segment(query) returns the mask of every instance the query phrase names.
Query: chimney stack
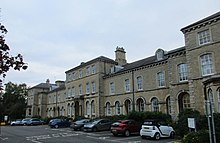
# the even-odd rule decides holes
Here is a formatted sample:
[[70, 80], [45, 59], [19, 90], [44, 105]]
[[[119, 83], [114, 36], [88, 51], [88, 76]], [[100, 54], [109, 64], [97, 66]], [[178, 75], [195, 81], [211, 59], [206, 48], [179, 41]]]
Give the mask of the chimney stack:
[[118, 62], [118, 65], [122, 66], [126, 64], [127, 64], [126, 57], [125, 53], [126, 53], [123, 47], [117, 47], [119, 46], [116, 47], [115, 56], [116, 57], [115, 61]]

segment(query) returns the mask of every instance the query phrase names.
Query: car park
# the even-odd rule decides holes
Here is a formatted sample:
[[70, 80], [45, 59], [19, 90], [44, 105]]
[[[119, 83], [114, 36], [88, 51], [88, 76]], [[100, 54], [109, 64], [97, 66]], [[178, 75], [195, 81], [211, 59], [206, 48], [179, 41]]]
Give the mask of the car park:
[[175, 134], [175, 132], [173, 128], [164, 122], [159, 120], [153, 119], [155, 120], [145, 120], [143, 124], [142, 125], [140, 132], [140, 135], [143, 139], [148, 137], [152, 138], [156, 138], [154, 139], [158, 140], [162, 137], [169, 137], [174, 138]]
[[84, 125], [84, 131], [95, 131], [93, 132], [105, 130], [110, 130], [110, 129], [112, 122], [110, 120], [106, 119], [97, 119]]
[[133, 120], [120, 120], [116, 122], [114, 122], [111, 126], [111, 133], [115, 136], [119, 136], [117, 135], [121, 134], [128, 137], [129, 136], [132, 134], [139, 134], [140, 130], [140, 126], [141, 126], [139, 123]]
[[22, 119], [16, 119], [16, 120], [11, 122], [10, 124], [11, 126], [20, 125], [24, 125], [22, 123]]
[[44, 123], [45, 122], [40, 119], [36, 118], [32, 118], [29, 120], [27, 120], [26, 125], [43, 125]]
[[84, 129], [84, 125], [92, 121], [90, 120], [92, 119], [82, 119], [78, 120], [74, 122], [71, 123], [70, 128], [72, 128], [74, 130], [79, 130], [83, 131]]
[[57, 118], [55, 119], [51, 119], [48, 125], [52, 128], [68, 127], [70, 127], [71, 122], [70, 124], [69, 120], [65, 119], [61, 119]]

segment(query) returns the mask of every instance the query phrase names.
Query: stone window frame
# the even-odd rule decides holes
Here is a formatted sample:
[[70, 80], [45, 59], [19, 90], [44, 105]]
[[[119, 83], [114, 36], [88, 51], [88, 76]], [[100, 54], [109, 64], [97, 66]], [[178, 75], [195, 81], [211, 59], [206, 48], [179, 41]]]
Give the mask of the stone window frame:
[[106, 102], [106, 115], [109, 116], [111, 115], [111, 107], [110, 102]]
[[110, 95], [115, 94], [115, 83], [113, 81], [109, 83], [109, 89]]
[[213, 53], [209, 52], [207, 53], [205, 53], [201, 55], [200, 55], [199, 59], [200, 57], [200, 61], [201, 75], [204, 76], [213, 75], [214, 73], [214, 65], [213, 61], [214, 61]]
[[188, 68], [186, 63], [181, 63], [177, 65], [178, 73], [179, 82], [189, 81], [188, 80]]
[[95, 101], [93, 99], [91, 102], [91, 113], [94, 114], [95, 114]]
[[143, 90], [143, 76], [137, 76], [136, 81], [137, 79], [137, 89], [138, 91]]
[[86, 115], [89, 116], [90, 114], [90, 108], [89, 101], [86, 101]]
[[89, 76], [91, 72], [90, 70], [91, 70], [90, 66], [86, 67], [86, 76]]
[[86, 84], [86, 94], [89, 94], [90, 92], [90, 85], [88, 81]]
[[172, 106], [171, 105], [171, 100], [169, 95], [166, 99], [167, 110], [167, 114], [171, 115], [169, 114], [171, 114], [171, 110]]
[[79, 84], [79, 95], [82, 95], [82, 84]]
[[120, 103], [121, 102], [117, 101], [115, 103], [115, 113], [116, 115], [120, 115], [121, 114]]
[[95, 81], [92, 81], [91, 83], [91, 87], [92, 93], [95, 93], [96, 91], [96, 86]]
[[[138, 111], [140, 112], [144, 112], [144, 100], [142, 98], [138, 98], [137, 101]], [[141, 102], [140, 103], [140, 101], [141, 101]]]
[[198, 41], [198, 45], [200, 46], [211, 43], [211, 39], [212, 41], [211, 36], [211, 31], [208, 29], [204, 29], [206, 30], [199, 31], [197, 34]]
[[157, 81], [158, 87], [165, 87], [165, 72], [163, 71], [161, 71], [157, 73]]
[[151, 111], [154, 112], [159, 112], [159, 101], [157, 97], [153, 97], [151, 100]]
[[74, 95], [75, 97], [76, 91], [75, 86], [72, 87], [72, 93], [71, 91], [73, 97]]
[[129, 79], [125, 79], [124, 84], [125, 82], [125, 92], [130, 92], [130, 80]]
[[92, 65], [91, 68], [91, 74], [95, 74], [96, 72], [96, 65]]

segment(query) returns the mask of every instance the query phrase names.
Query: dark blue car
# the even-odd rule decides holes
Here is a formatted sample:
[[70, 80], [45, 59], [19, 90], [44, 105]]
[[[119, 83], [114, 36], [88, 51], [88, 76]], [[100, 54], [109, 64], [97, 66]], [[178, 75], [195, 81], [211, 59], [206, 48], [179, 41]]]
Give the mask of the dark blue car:
[[50, 121], [48, 125], [52, 128], [66, 127], [70, 127], [70, 123], [71, 124], [68, 120], [64, 119], [54, 119], [50, 120]]

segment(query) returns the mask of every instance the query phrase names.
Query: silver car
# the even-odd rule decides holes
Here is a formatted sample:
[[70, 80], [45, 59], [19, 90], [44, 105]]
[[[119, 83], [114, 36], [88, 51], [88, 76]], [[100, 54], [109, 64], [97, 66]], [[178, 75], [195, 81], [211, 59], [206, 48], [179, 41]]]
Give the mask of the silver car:
[[110, 129], [112, 122], [110, 120], [106, 119], [95, 119], [97, 120], [93, 120], [93, 121], [88, 123], [84, 125], [84, 131], [95, 131], [93, 132], [104, 130], [110, 130]]

